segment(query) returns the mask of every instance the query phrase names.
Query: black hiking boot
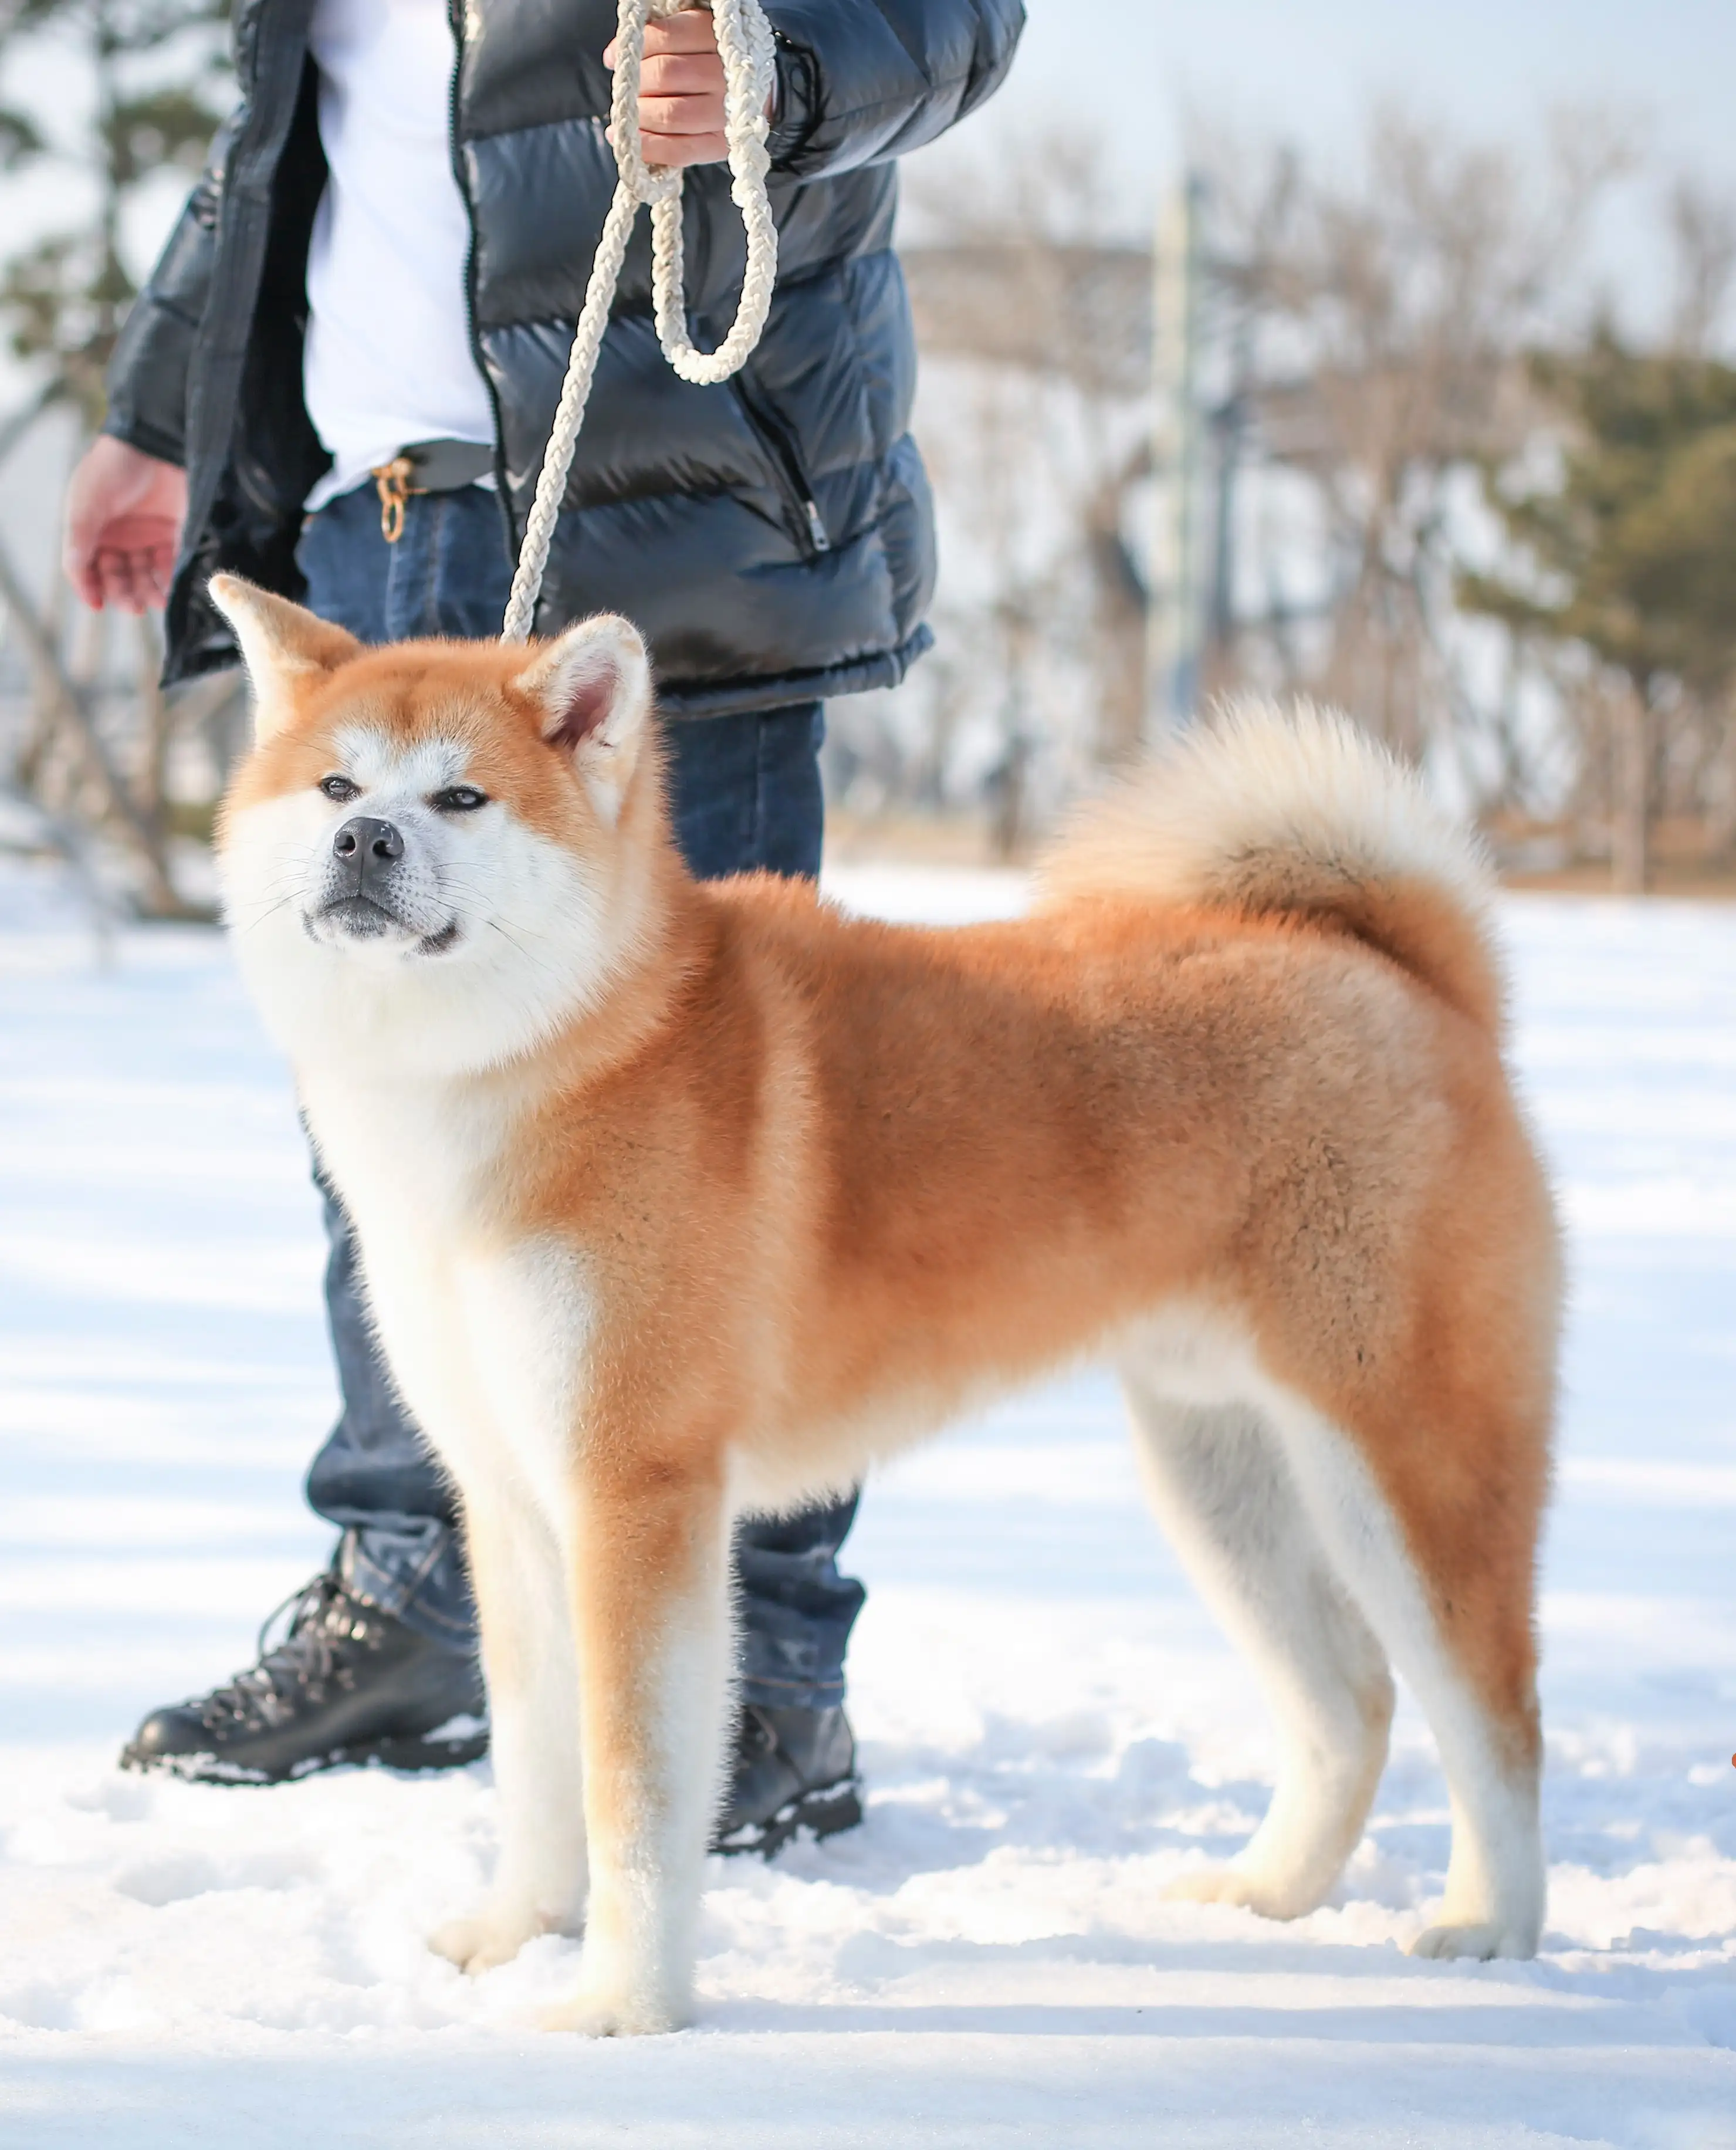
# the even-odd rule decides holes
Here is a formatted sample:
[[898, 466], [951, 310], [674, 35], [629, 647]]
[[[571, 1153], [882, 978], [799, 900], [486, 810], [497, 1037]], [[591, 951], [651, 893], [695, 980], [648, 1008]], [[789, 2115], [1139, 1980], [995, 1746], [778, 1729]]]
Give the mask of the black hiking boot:
[[770, 1859], [799, 1829], [824, 1837], [858, 1825], [863, 1819], [853, 1737], [841, 1707], [772, 1708], [747, 1703], [741, 1713], [729, 1797], [712, 1848], [724, 1854], [757, 1852]]
[[[119, 1759], [125, 1769], [164, 1769], [190, 1780], [232, 1784], [274, 1784], [344, 1764], [376, 1763], [403, 1770], [462, 1767], [487, 1751], [487, 1696], [474, 1657], [438, 1647], [391, 1616], [352, 1596], [335, 1574], [325, 1572], [265, 1623], [258, 1664], [203, 1698], [158, 1710], [145, 1718]], [[730, 1794], [714, 1848], [724, 1853], [757, 1852], [769, 1858], [800, 1828], [821, 1837], [856, 1826], [863, 1819], [852, 1734], [841, 1708], [771, 1708], [744, 1705], [738, 1729]], [[270, 1630], [285, 1609], [290, 1617], [281, 1641], [267, 1645]]]
[[[452, 1768], [478, 1758], [487, 1746], [487, 1704], [482, 1675], [472, 1653], [442, 1648], [388, 1614], [353, 1596], [335, 1574], [322, 1573], [269, 1619], [260, 1634], [259, 1663], [204, 1698], [158, 1710], [145, 1718], [120, 1757], [123, 1768], [163, 1769], [198, 1781], [256, 1784], [278, 1783], [343, 1764], [372, 1763], [410, 1770]], [[270, 1630], [285, 1610], [290, 1618], [281, 1640], [268, 1644]]]

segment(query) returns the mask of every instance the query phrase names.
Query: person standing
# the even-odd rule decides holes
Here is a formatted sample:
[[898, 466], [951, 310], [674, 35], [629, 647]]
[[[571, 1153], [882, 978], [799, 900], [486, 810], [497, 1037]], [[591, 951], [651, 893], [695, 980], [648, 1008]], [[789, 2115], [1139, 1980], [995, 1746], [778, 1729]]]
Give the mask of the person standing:
[[[205, 585], [226, 569], [302, 601], [366, 641], [497, 634], [614, 174], [608, 138], [613, 9], [588, 0], [240, 0], [234, 29], [240, 100], [123, 331], [110, 371], [108, 418], [69, 488], [65, 565], [87, 603], [164, 607], [170, 683], [238, 661]], [[1019, 0], [770, 0], [777, 59], [769, 141], [780, 273], [765, 336], [741, 374], [716, 387], [683, 383], [663, 360], [652, 318], [647, 224], [638, 225], [603, 346], [536, 617], [540, 634], [599, 610], [633, 618], [653, 651], [676, 832], [694, 872], [817, 875], [824, 820], [818, 762], [827, 698], [895, 684], [926, 647], [935, 549], [929, 494], [908, 426], [915, 347], [891, 236], [897, 159], [977, 108], [1006, 75], [1023, 22]], [[310, 1502], [341, 1532], [331, 1563], [262, 1634], [258, 1663], [203, 1697], [148, 1715], [122, 1759], [218, 1781], [272, 1781], [359, 1759], [431, 1768], [472, 1759], [487, 1737], [459, 1515], [374, 1349], [350, 1222], [320, 1177], [330, 1244], [326, 1294], [343, 1409], [307, 1477]], [[855, 1496], [739, 1530], [743, 1708], [721, 1845], [772, 1850], [799, 1824], [825, 1832], [859, 1818], [853, 1741], [843, 1710], [845, 1648], [864, 1593], [836, 1566]], [[690, 331], [708, 348], [734, 319], [745, 252], [724, 159], [723, 75], [709, 13], [696, 9], [649, 25], [638, 108], [648, 162], [688, 167], [684, 230]]]

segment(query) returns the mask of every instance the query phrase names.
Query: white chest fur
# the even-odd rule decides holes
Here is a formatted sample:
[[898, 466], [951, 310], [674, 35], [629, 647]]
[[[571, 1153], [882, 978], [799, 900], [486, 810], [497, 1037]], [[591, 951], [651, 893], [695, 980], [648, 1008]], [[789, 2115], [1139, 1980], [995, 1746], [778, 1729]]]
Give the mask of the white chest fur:
[[396, 1385], [412, 1415], [462, 1489], [480, 1491], [509, 1478], [564, 1537], [571, 1455], [580, 1429], [593, 1308], [582, 1252], [550, 1236], [503, 1236], [489, 1199], [510, 1131], [510, 1116], [495, 1098], [457, 1084], [372, 1086], [317, 1076], [303, 1078], [303, 1099], [320, 1152], [357, 1227], [369, 1304]]

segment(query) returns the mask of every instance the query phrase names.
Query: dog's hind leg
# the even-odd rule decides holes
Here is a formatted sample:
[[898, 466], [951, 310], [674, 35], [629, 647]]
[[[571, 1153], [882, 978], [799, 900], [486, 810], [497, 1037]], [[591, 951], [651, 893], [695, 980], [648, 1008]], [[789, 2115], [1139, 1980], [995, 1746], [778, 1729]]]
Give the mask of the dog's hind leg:
[[491, 1717], [491, 1755], [498, 1800], [500, 1850], [494, 1881], [479, 1912], [444, 1925], [434, 1936], [435, 1949], [474, 1973], [510, 1959], [525, 1941], [547, 1931], [577, 1932], [583, 1917], [586, 1888], [586, 1854], [580, 1762], [578, 1678], [565, 1564], [553, 1530], [527, 1491], [506, 1481], [472, 1491], [466, 1499], [465, 1537], [478, 1607]]
[[1410, 1458], [1422, 1467], [1380, 1471], [1352, 1440], [1298, 1399], [1278, 1414], [1289, 1463], [1315, 1524], [1350, 1587], [1430, 1720], [1447, 1780], [1453, 1816], [1452, 1846], [1440, 1920], [1413, 1944], [1413, 1952], [1432, 1956], [1531, 1956], [1537, 1950], [1544, 1915], [1546, 1871], [1539, 1815], [1540, 1733], [1535, 1692], [1535, 1646], [1532, 1624], [1532, 1563], [1543, 1489], [1542, 1443], [1514, 1424], [1506, 1439], [1485, 1446], [1480, 1470], [1456, 1467], [1451, 1426], [1431, 1423], [1426, 1398], [1410, 1415]]
[[1345, 1592], [1297, 1492], [1276, 1434], [1250, 1405], [1190, 1405], [1168, 1398], [1148, 1375], [1131, 1365], [1123, 1374], [1143, 1476], [1152, 1504], [1203, 1597], [1253, 1663], [1278, 1725], [1281, 1749], [1276, 1786], [1269, 1811], [1247, 1846], [1229, 1863], [1182, 1875], [1171, 1895], [1241, 1905], [1277, 1919], [1302, 1915], [1322, 1901], [1359, 1840], [1385, 1760], [1394, 1694], [1385, 1656], [1369, 1627]]
[[701, 1482], [673, 1463], [595, 1466], [577, 1492], [573, 1583], [580, 1659], [586, 1810], [592, 1877], [580, 1992], [544, 2019], [548, 2026], [606, 2035], [672, 2030], [689, 2021], [703, 1868], [717, 1813], [732, 1650], [728, 1518], [720, 1486]]

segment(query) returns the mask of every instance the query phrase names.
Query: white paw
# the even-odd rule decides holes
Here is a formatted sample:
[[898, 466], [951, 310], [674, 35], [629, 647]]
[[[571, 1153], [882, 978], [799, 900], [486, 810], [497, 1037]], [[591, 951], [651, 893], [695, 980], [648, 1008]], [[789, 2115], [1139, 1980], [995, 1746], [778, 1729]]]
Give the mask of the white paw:
[[1321, 1900], [1319, 1892], [1304, 1891], [1259, 1870], [1242, 1868], [1233, 1862], [1211, 1865], [1183, 1873], [1167, 1885], [1163, 1894], [1169, 1900], [1223, 1904], [1251, 1910], [1263, 1917], [1290, 1920], [1315, 1909]]
[[1409, 1953], [1416, 1957], [1439, 1960], [1487, 1961], [1499, 1957], [1526, 1960], [1536, 1956], [1536, 1944], [1520, 1936], [1508, 1933], [1493, 1921], [1437, 1925], [1424, 1930], [1410, 1946]]
[[560, 1922], [524, 1906], [487, 1908], [473, 1916], [451, 1920], [431, 1936], [431, 1948], [472, 1976], [512, 1961], [526, 1942], [548, 1932], [563, 1930]]
[[542, 2012], [538, 2020], [542, 2029], [574, 2032], [593, 2037], [653, 2035], [680, 2030], [692, 2021], [692, 2006], [640, 1996], [619, 1994], [584, 1986], [572, 2000]]

